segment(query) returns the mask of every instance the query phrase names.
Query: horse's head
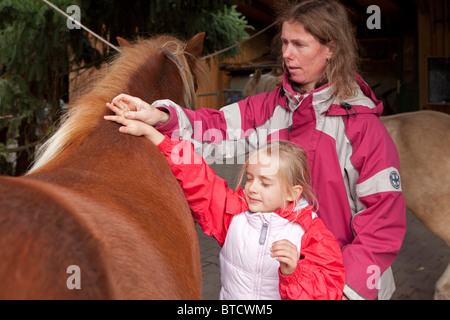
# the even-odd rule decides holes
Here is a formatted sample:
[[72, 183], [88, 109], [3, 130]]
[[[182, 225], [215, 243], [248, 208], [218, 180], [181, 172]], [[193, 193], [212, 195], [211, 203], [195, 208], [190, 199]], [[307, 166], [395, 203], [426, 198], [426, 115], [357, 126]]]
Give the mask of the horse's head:
[[252, 96], [258, 93], [257, 91], [257, 87], [261, 78], [262, 75], [260, 70], [258, 69], [256, 69], [254, 74], [250, 75], [250, 79], [247, 83], [243, 90], [243, 98], [248, 98], [246, 97]]
[[174, 37], [165, 35], [137, 42], [133, 44], [123, 39], [118, 40], [122, 50], [121, 54], [111, 65], [109, 73], [111, 77], [115, 79], [115, 73], [123, 74], [125, 72], [128, 74], [119, 76], [127, 79], [123, 92], [138, 97], [150, 103], [159, 99], [170, 99], [187, 108], [194, 109], [195, 101], [195, 94], [199, 81], [206, 72], [198, 62], [198, 58], [203, 48], [204, 33], [199, 33], [185, 43]]
[[69, 110], [58, 131], [44, 145], [38, 152], [37, 160], [30, 173], [45, 165], [54, 158], [69, 145], [78, 145], [97, 128], [100, 122], [104, 126], [103, 116], [109, 111], [106, 106], [106, 102], [110, 102], [117, 94], [124, 93], [138, 97], [149, 103], [159, 99], [169, 99], [182, 106], [193, 109], [195, 104], [195, 94], [197, 83], [205, 74], [204, 66], [197, 60], [203, 48], [204, 33], [199, 33], [186, 43], [174, 37], [165, 35], [138, 41], [134, 44], [126, 43], [119, 54], [103, 69], [89, 91], [71, 103]]
[[263, 74], [258, 68], [254, 74], [250, 76], [250, 80], [247, 83], [243, 90], [243, 99], [263, 92], [269, 92], [273, 90], [277, 87], [282, 85], [282, 78], [283, 72], [279, 69], [274, 69], [269, 73]]

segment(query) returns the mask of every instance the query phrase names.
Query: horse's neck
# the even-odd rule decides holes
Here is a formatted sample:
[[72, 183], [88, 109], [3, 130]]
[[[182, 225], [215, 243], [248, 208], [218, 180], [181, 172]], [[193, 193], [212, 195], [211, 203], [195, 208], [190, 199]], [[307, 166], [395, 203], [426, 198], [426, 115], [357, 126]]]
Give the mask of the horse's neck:
[[138, 188], [145, 184], [145, 173], [153, 174], [158, 165], [164, 165], [162, 156], [156, 147], [144, 138], [138, 138], [119, 133], [117, 124], [101, 120], [105, 123], [100, 123], [85, 140], [78, 144], [74, 143], [65, 148], [61, 153], [35, 174], [30, 174], [30, 178], [42, 180], [65, 186], [83, 192], [100, 192], [104, 189], [110, 192], [118, 191], [122, 188]]

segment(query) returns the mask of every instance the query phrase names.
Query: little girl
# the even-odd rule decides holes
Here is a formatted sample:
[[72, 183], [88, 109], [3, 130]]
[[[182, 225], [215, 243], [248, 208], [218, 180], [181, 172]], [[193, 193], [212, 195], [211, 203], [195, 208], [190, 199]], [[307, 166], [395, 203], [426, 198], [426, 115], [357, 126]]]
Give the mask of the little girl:
[[140, 109], [146, 103], [138, 98], [127, 96], [123, 99], [117, 98], [106, 105], [117, 114], [104, 119], [121, 123], [120, 132], [148, 138], [152, 142], [163, 152], [183, 190], [195, 218], [205, 233], [215, 238], [222, 247], [220, 254], [221, 280], [222, 286], [219, 299], [241, 300], [246, 299], [342, 299], [343, 290], [345, 279], [340, 247], [332, 234], [313, 210], [311, 203], [315, 203], [315, 198], [309, 183], [309, 172], [306, 155], [303, 149], [288, 142], [280, 141], [271, 143], [251, 153], [243, 168], [240, 179], [246, 171], [246, 181], [243, 189], [239, 187], [234, 191], [228, 188], [226, 182], [215, 174], [202, 158], [194, 152], [192, 144], [185, 140], [173, 140], [157, 131], [154, 127], [138, 120], [125, 119], [124, 111]]

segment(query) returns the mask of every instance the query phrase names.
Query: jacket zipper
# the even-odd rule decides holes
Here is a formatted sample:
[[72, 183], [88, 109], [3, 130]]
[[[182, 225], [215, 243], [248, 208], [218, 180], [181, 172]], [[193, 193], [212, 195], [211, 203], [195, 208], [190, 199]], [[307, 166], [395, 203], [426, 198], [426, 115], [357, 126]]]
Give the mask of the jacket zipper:
[[[266, 221], [264, 221], [262, 226], [261, 229], [259, 240], [259, 244], [260, 244], [258, 252], [258, 258], [257, 277], [257, 281], [254, 294], [255, 298], [253, 299], [260, 299], [260, 286], [261, 280], [262, 262], [264, 254], [265, 244], [266, 241], [269, 224], [266, 219]], [[265, 220], [264, 216], [263, 219]]]
[[259, 243], [260, 245], [264, 245], [266, 240], [268, 227], [268, 223], [266, 222], [264, 222], [262, 226], [259, 239]]

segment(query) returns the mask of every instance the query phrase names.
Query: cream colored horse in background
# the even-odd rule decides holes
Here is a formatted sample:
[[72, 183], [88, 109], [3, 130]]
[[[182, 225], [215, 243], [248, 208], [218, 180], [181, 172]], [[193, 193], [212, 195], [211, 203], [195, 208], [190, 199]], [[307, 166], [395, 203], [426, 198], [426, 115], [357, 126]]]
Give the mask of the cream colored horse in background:
[[[402, 188], [408, 209], [427, 227], [436, 235], [444, 240], [450, 247], [450, 115], [435, 111], [418, 111], [413, 112], [381, 117], [399, 152]], [[277, 86], [277, 77], [271, 73], [263, 75], [257, 70], [245, 87], [243, 91], [244, 98], [259, 93], [273, 91]], [[450, 300], [450, 263], [440, 279], [436, 282], [434, 299]]]
[[[399, 153], [402, 187], [407, 206], [416, 217], [436, 235], [444, 240], [450, 247], [450, 115], [440, 111], [420, 111], [387, 116], [381, 118], [397, 147]], [[446, 270], [436, 284], [434, 299], [450, 300], [450, 263]]]

